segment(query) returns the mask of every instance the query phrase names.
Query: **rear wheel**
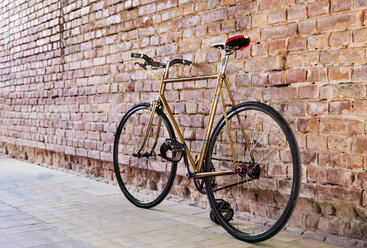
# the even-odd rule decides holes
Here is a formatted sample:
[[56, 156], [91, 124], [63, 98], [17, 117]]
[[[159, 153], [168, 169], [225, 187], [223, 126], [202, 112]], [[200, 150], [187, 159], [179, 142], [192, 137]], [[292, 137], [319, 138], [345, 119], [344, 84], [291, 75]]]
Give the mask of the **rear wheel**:
[[166, 116], [160, 109], [156, 110], [147, 140], [141, 152], [137, 154], [143, 143], [151, 113], [151, 105], [147, 103], [143, 103], [135, 106], [128, 111], [122, 119], [118, 127], [115, 138], [113, 154], [114, 169], [116, 178], [123, 193], [130, 202], [139, 207], [148, 208], [158, 205], [168, 194], [173, 184], [177, 168], [177, 163], [169, 162], [158, 156], [158, 152], [162, 144], [168, 139], [176, 139], [171, 125]]
[[[233, 141], [235, 155], [238, 165], [236, 174], [223, 176], [209, 177], [205, 179], [208, 198], [212, 209], [211, 218], [215, 217], [215, 221], [219, 223], [232, 235], [241, 240], [249, 242], [256, 242], [265, 240], [275, 235], [285, 226], [295, 207], [300, 187], [301, 174], [299, 150], [293, 132], [283, 117], [271, 107], [261, 103], [253, 102], [238, 104], [228, 112], [231, 136]], [[205, 167], [205, 171], [225, 171], [232, 170], [234, 164], [228, 136], [228, 131], [225, 120], [222, 118], [216, 126], [208, 145]], [[241, 129], [240, 121], [244, 127], [245, 135]], [[246, 143], [245, 134], [248, 140]]]

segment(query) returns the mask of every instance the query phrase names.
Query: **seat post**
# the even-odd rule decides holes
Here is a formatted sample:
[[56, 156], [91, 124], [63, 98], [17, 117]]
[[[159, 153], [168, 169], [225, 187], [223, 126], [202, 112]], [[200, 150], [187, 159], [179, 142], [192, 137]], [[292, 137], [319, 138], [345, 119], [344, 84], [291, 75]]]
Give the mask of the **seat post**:
[[221, 74], [223, 75], [225, 73], [229, 58], [230, 55], [234, 53], [232, 52], [233, 53], [228, 53], [227, 50], [222, 61], [222, 63], [220, 73]]

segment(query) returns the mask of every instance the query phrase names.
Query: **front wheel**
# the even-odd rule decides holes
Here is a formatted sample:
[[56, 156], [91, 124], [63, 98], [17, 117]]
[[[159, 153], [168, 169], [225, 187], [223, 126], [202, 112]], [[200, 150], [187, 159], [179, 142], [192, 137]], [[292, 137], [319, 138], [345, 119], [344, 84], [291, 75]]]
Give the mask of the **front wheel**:
[[[211, 218], [225, 228], [230, 234], [239, 239], [248, 242], [259, 242], [270, 238], [276, 234], [285, 226], [295, 207], [299, 192], [301, 176], [300, 157], [297, 143], [294, 134], [286, 121], [276, 110], [265, 104], [254, 102], [246, 102], [233, 107], [228, 113], [230, 129], [237, 166], [235, 167], [236, 173], [231, 175], [210, 177], [205, 179], [208, 198], [212, 209]], [[218, 123], [209, 141], [205, 164], [205, 171], [225, 171], [232, 170], [234, 166], [232, 151], [229, 140], [228, 130], [224, 117]]]
[[[158, 108], [154, 114], [151, 128], [147, 130], [148, 123], [151, 115], [151, 105], [147, 103], [143, 103], [135, 106], [128, 111], [122, 119], [118, 127], [115, 138], [113, 153], [113, 158], [115, 174], [116, 178], [123, 193], [130, 202], [139, 207], [146, 208], [150, 208], [155, 206], [161, 202], [168, 194], [173, 184], [177, 168], [177, 163], [168, 162], [160, 157], [158, 152], [162, 144], [168, 139], [175, 140], [175, 135], [172, 127], [166, 115]], [[148, 135], [144, 146], [142, 145], [148, 130]], [[142, 146], [142, 150], [139, 151]]]

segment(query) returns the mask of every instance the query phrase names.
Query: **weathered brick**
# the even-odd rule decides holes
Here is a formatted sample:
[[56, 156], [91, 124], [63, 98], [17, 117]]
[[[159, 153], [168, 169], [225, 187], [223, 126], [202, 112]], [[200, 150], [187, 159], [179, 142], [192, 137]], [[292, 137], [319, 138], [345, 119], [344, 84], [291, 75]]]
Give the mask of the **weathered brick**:
[[360, 138], [356, 138], [353, 140], [352, 147], [352, 151], [357, 153], [361, 153], [363, 154], [367, 153], [367, 139]]
[[328, 110], [328, 106], [327, 102], [308, 102], [307, 105], [307, 114], [312, 115], [322, 115], [327, 114]]
[[307, 81], [310, 82], [324, 82], [326, 80], [327, 76], [327, 69], [325, 68], [321, 68], [313, 67], [315, 68], [310, 68], [307, 73]]
[[317, 187], [317, 194], [320, 200], [327, 201], [335, 201], [347, 203], [359, 204], [360, 200], [361, 191], [359, 190], [351, 189], [339, 186], [338, 186], [321, 185]]
[[311, 17], [313, 17], [327, 14], [329, 11], [329, 0], [320, 0], [316, 2], [308, 5], [308, 15]]
[[224, 9], [221, 9], [213, 11], [203, 14], [201, 18], [203, 24], [211, 23], [216, 21], [223, 20], [225, 17], [225, 11]]
[[268, 27], [261, 29], [261, 40], [264, 41], [268, 40], [273, 39], [288, 37], [294, 36], [296, 33], [296, 24], [292, 23], [293, 24], [286, 24], [278, 26], [272, 27]]
[[334, 64], [332, 65], [343, 63], [353, 63], [364, 62], [366, 58], [365, 57], [365, 52], [363, 48], [344, 48], [346, 49], [341, 49], [330, 51], [322, 51], [320, 55], [320, 63], [323, 64]]
[[330, 2], [331, 4], [331, 12], [338, 12], [343, 11], [350, 10], [352, 6], [352, 0], [334, 0]]
[[304, 69], [298, 69], [294, 70], [288, 70], [287, 73], [287, 83], [293, 83], [302, 82], [306, 81], [306, 75], [307, 71]]
[[312, 86], [304, 86], [300, 87], [299, 92], [299, 98], [302, 99], [313, 98], [317, 98], [319, 97], [319, 93], [318, 86], [314, 85], [310, 85]]
[[251, 72], [258, 71], [264, 71], [278, 69], [282, 69], [283, 67], [284, 62], [282, 57], [278, 56], [274, 56], [272, 57], [268, 57], [262, 58], [264, 57], [255, 58], [246, 61], [245, 66], [245, 71]]
[[327, 151], [328, 147], [327, 144], [328, 144], [327, 140], [327, 136], [313, 135], [307, 135], [307, 148], [311, 150], [322, 151]]
[[242, 15], [247, 15], [253, 13], [255, 13], [257, 10], [257, 2], [253, 1], [251, 2], [247, 2], [239, 4], [236, 5], [229, 8], [228, 9], [228, 13], [229, 17], [234, 17], [236, 18], [244, 16]]
[[264, 90], [263, 93], [264, 100], [271, 100], [282, 99], [286, 98], [289, 99], [293, 99], [297, 98], [297, 89], [292, 87], [283, 87], [281, 88], [269, 88]]
[[364, 29], [358, 29], [353, 31], [353, 42], [356, 43], [365, 43], [366, 41], [367, 32], [367, 28], [362, 28]]
[[295, 7], [290, 7], [287, 12], [288, 16], [288, 20], [294, 20], [305, 19], [307, 17], [306, 10], [306, 6], [293, 6]]
[[329, 30], [333, 30], [361, 26], [363, 21], [362, 20], [363, 16], [361, 11], [355, 11], [353, 12], [346, 13], [331, 15], [332, 16], [322, 17], [318, 19], [317, 20], [317, 26], [318, 30], [322, 31]]
[[282, 55], [287, 53], [286, 45], [286, 41], [284, 40], [277, 40], [275, 41], [271, 41], [268, 46], [269, 48], [269, 54], [272, 55]]
[[318, 132], [319, 128], [319, 121], [316, 119], [298, 119], [297, 122], [297, 129], [299, 132], [308, 133], [314, 133]]
[[341, 134], [350, 136], [359, 134], [363, 131], [364, 127], [363, 122], [355, 120], [341, 120], [325, 119], [320, 121], [320, 132], [326, 134]]
[[307, 52], [303, 53], [289, 54], [286, 58], [285, 68], [290, 68], [307, 67], [312, 66], [318, 64], [319, 60], [319, 52], [315, 51], [316, 52]]
[[278, 9], [269, 12], [267, 20], [268, 20], [268, 24], [275, 24], [283, 22], [287, 21], [286, 20], [286, 10], [284, 9]]
[[332, 114], [337, 114], [339, 115], [343, 113], [343, 112], [347, 112], [351, 111], [351, 107], [352, 105], [350, 100], [333, 100], [335, 101], [330, 101], [330, 108], [329, 113]]
[[306, 34], [315, 33], [317, 32], [316, 23], [316, 19], [309, 19], [307, 20], [299, 21], [297, 25], [299, 35], [300, 34]]
[[277, 71], [275, 72], [270, 72], [269, 75], [269, 84], [272, 85], [278, 85], [285, 84], [286, 82], [286, 71]]
[[349, 30], [346, 31], [336, 32], [331, 33], [329, 42], [331, 47], [340, 46], [345, 46], [351, 43], [352, 41], [352, 32]]
[[350, 80], [351, 76], [351, 68], [349, 67], [331, 67], [329, 70], [329, 79], [332, 80]]
[[306, 50], [306, 45], [307, 39], [304, 37], [299, 37], [295, 38], [289, 39], [288, 45], [288, 49], [293, 51], [302, 50]]

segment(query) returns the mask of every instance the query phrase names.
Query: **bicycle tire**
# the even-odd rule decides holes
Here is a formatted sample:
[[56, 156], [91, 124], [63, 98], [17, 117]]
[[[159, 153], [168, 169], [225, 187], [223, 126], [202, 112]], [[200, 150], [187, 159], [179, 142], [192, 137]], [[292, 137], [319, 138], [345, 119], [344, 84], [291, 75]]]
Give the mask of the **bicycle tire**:
[[[243, 157], [237, 159], [242, 166], [241, 173], [246, 179], [241, 178], [238, 173], [227, 177], [205, 177], [206, 189], [211, 208], [211, 212], [226, 231], [236, 238], [248, 242], [258, 242], [266, 240], [277, 234], [287, 223], [296, 205], [300, 188], [301, 174], [299, 149], [294, 135], [287, 121], [275, 110], [271, 107], [262, 103], [254, 102], [248, 102], [237, 105], [227, 112], [228, 118], [231, 123], [231, 133], [236, 133], [237, 142], [235, 151], [239, 154], [243, 152]], [[223, 116], [217, 124], [210, 138], [207, 150], [204, 169], [207, 171], [220, 170], [220, 166], [225, 167], [231, 155], [223, 155], [225, 150], [229, 145], [224, 142], [225, 136], [222, 131], [226, 125], [225, 119]], [[250, 139], [249, 143], [252, 149], [247, 149], [237, 144], [241, 140], [238, 135], [242, 133], [238, 125], [237, 114], [241, 121], [246, 120], [245, 127], [246, 135]], [[235, 214], [228, 217], [228, 212], [222, 213], [218, 205], [219, 197], [223, 197]], [[260, 167], [259, 175], [253, 171], [247, 175], [250, 168]], [[269, 152], [269, 160], [266, 156], [259, 161], [256, 156], [267, 153]], [[269, 126], [264, 126], [264, 120], [273, 121]], [[222, 154], [227, 160], [214, 160]], [[220, 189], [226, 184], [234, 186], [225, 189]], [[258, 175], [258, 179], [250, 179], [253, 175]], [[264, 130], [261, 137], [257, 130]], [[274, 134], [284, 138], [278, 143], [279, 139]], [[250, 150], [252, 151], [255, 161], [250, 156]], [[276, 145], [270, 150], [272, 143]], [[276, 132], [271, 133], [273, 127]], [[275, 124], [280, 129], [275, 129]], [[274, 161], [269, 161], [272, 156]], [[233, 185], [233, 181], [238, 184]], [[261, 142], [261, 149], [259, 143]]]
[[[166, 140], [160, 136], [152, 156], [148, 157], [137, 157], [133, 155], [139, 148], [141, 144], [139, 141], [143, 139], [146, 132], [144, 125], [147, 125], [151, 111], [151, 105], [148, 103], [141, 103], [131, 108], [123, 117], [117, 129], [115, 137], [113, 153], [113, 159], [115, 176], [122, 192], [129, 201], [136, 206], [142, 208], [150, 208], [155, 206], [162, 202], [170, 191], [174, 181], [177, 169], [177, 163], [165, 161], [156, 154], [155, 150], [159, 150], [161, 144]], [[145, 152], [152, 148], [148, 146], [154, 141], [157, 129], [156, 121], [160, 118], [162, 122], [159, 134], [167, 135], [166, 138], [175, 139], [175, 135], [172, 126], [167, 117], [159, 108], [157, 108], [154, 117], [151, 129], [147, 142], [144, 148]], [[132, 147], [131, 141], [135, 141], [135, 147]], [[123, 139], [124, 143], [120, 143]]]

